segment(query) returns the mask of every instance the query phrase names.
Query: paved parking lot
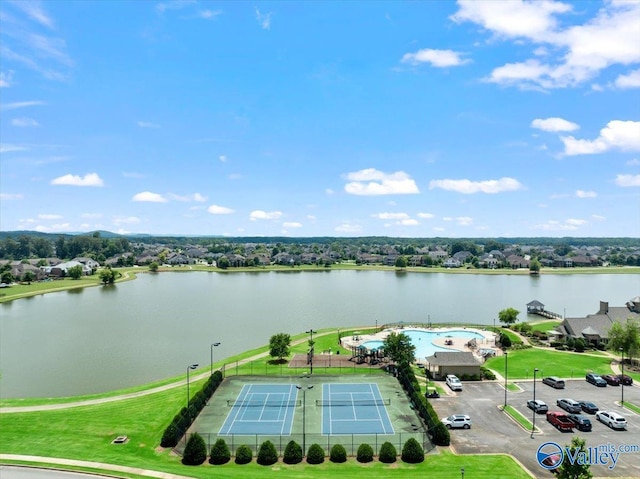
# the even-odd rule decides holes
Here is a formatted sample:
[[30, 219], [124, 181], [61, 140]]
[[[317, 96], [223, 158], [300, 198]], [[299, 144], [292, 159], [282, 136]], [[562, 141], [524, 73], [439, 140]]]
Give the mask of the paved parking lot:
[[[615, 431], [600, 423], [592, 415], [588, 415], [593, 422], [593, 430], [588, 432], [562, 433], [547, 422], [544, 414], [536, 415], [536, 426], [541, 430], [531, 438], [531, 432], [524, 430], [498, 408], [504, 404], [504, 388], [496, 382], [465, 382], [463, 391], [431, 401], [441, 418], [452, 414], [468, 414], [474, 423], [470, 430], [451, 430], [451, 445], [460, 454], [487, 453], [509, 453], [518, 459], [527, 469], [539, 478], [553, 478], [552, 474], [541, 467], [536, 461], [536, 451], [541, 444], [551, 440], [563, 446], [569, 444], [575, 434], [587, 440], [587, 447], [610, 444], [640, 446], [640, 416], [615, 404], [621, 397], [621, 387], [598, 388], [581, 380], [567, 380], [565, 389], [557, 390], [536, 381], [536, 398], [545, 401], [552, 410], [562, 410], [556, 406], [556, 400], [562, 397], [593, 402], [602, 410], [612, 410], [621, 414], [627, 419], [628, 427], [627, 431]], [[610, 469], [602, 465], [591, 466], [594, 477], [623, 477], [640, 478], [640, 452], [621, 454], [614, 468]], [[532, 420], [532, 411], [526, 407], [526, 401], [533, 398], [533, 381], [516, 382], [522, 388], [522, 392], [508, 392], [507, 403]], [[640, 386], [624, 387], [625, 400], [640, 406]]]

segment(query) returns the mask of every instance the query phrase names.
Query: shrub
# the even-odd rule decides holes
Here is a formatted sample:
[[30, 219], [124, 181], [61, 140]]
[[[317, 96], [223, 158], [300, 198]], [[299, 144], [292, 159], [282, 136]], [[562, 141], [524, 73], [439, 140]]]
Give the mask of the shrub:
[[267, 440], [261, 444], [257, 456], [257, 463], [261, 465], [271, 465], [276, 463], [278, 459], [278, 454], [274, 445], [271, 441]]
[[325, 453], [322, 447], [319, 444], [315, 443], [309, 447], [307, 454], [307, 462], [310, 464], [319, 464], [324, 463]]
[[301, 446], [297, 443], [295, 441], [291, 440], [287, 445], [284, 452], [283, 457], [283, 462], [287, 464], [297, 464], [301, 462], [303, 458], [303, 454]]
[[[424, 451], [422, 447], [415, 438], [409, 438], [405, 443], [403, 447], [401, 457], [404, 462], [413, 464], [420, 463], [424, 461]], [[437, 425], [435, 429], [433, 430], [437, 429]]]
[[363, 463], [367, 463], [373, 461], [373, 450], [371, 446], [366, 443], [362, 443], [359, 447], [357, 451], [357, 456], [356, 458], [358, 462]]
[[334, 463], [342, 463], [346, 462], [347, 458], [347, 454], [345, 449], [341, 444], [336, 444], [331, 447], [330, 453], [330, 461]]
[[186, 465], [199, 465], [205, 462], [207, 455], [207, 449], [203, 438], [197, 433], [192, 434], [187, 442], [182, 459], [182, 463]]
[[503, 333], [501, 333], [499, 339], [499, 341], [503, 348], [508, 348], [512, 346], [512, 342], [509, 336]]
[[385, 463], [389, 464], [395, 462], [397, 458], [397, 453], [396, 448], [390, 442], [386, 442], [382, 444], [379, 453], [379, 461]]
[[253, 452], [249, 446], [243, 444], [238, 447], [236, 451], [235, 464], [246, 464], [251, 462], [253, 457]]
[[449, 431], [446, 427], [442, 422], [437, 422], [434, 426], [431, 431], [432, 438], [435, 445], [442, 446], [450, 446], [450, 435]]
[[165, 430], [162, 437], [161, 442], [161, 447], [174, 447], [178, 444], [179, 438], [178, 431], [173, 421]]
[[220, 465], [225, 464], [230, 461], [231, 456], [230, 451], [224, 439], [219, 438], [211, 448], [209, 463], [215, 465]]
[[481, 376], [483, 379], [490, 380], [495, 380], [496, 378], [495, 374], [489, 369], [483, 366], [479, 369], [481, 369]]

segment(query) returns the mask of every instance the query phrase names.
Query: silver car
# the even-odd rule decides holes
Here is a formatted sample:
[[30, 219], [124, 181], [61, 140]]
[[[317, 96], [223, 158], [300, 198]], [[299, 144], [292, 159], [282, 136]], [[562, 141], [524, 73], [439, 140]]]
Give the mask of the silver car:
[[456, 414], [442, 419], [442, 423], [449, 429], [457, 428], [470, 429], [471, 425], [471, 418], [467, 415]]

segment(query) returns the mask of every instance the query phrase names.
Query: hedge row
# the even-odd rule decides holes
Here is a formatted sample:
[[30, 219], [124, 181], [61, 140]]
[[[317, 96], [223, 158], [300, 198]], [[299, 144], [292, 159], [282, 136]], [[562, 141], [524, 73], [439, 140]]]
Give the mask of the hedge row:
[[201, 389], [190, 400], [188, 406], [183, 408], [174, 418], [164, 431], [161, 441], [161, 447], [175, 447], [191, 425], [193, 421], [199, 414], [220, 384], [223, 379], [221, 371], [216, 371], [210, 376]]
[[[198, 433], [194, 433], [190, 437], [185, 448], [182, 461], [186, 465], [202, 465], [208, 456], [204, 440]], [[400, 458], [407, 463], [418, 463], [424, 461], [424, 450], [415, 438], [410, 438], [405, 442]], [[213, 465], [220, 465], [228, 463], [231, 459], [230, 451], [224, 439], [218, 439], [211, 449], [209, 463]], [[274, 464], [278, 461], [278, 455], [275, 447], [271, 441], [267, 440], [260, 445], [256, 460], [258, 464], [267, 466]], [[287, 445], [283, 457], [283, 462], [287, 464], [297, 464], [303, 461], [303, 452], [299, 444], [292, 440]], [[322, 464], [325, 459], [325, 450], [318, 444], [314, 443], [309, 447], [306, 460], [308, 464]], [[379, 453], [379, 461], [385, 463], [394, 463], [397, 459], [397, 453], [395, 447], [389, 442], [385, 442], [381, 447]], [[240, 445], [236, 451], [235, 464], [249, 464], [253, 459], [253, 453], [250, 447], [246, 445]], [[364, 443], [359, 446], [356, 458], [358, 462], [366, 463], [374, 461], [374, 453], [372, 447], [368, 444]], [[347, 459], [346, 449], [341, 445], [337, 444], [331, 447], [329, 461], [336, 463], [344, 463]]]
[[418, 382], [413, 370], [410, 365], [398, 365], [398, 372], [397, 376], [400, 383], [407, 393], [416, 411], [425, 422], [427, 426], [427, 430], [435, 444], [441, 446], [449, 446], [450, 442], [450, 435], [448, 430], [442, 423], [440, 419], [430, 403], [422, 393]]

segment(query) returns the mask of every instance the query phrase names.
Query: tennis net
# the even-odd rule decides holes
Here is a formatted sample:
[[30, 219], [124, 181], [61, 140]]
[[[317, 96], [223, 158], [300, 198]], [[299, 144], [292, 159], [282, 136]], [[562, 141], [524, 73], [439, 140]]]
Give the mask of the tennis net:
[[354, 407], [361, 406], [386, 406], [391, 404], [391, 398], [386, 398], [384, 399], [355, 400], [316, 400], [316, 406], [350, 406]]
[[277, 408], [296, 407], [301, 405], [301, 400], [281, 401], [249, 401], [227, 400], [227, 406], [229, 407], [250, 408], [254, 407], [259, 408]]

